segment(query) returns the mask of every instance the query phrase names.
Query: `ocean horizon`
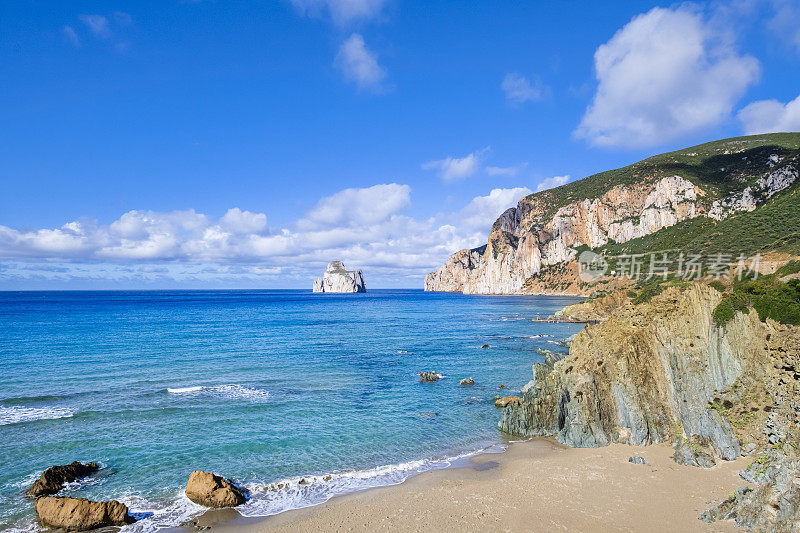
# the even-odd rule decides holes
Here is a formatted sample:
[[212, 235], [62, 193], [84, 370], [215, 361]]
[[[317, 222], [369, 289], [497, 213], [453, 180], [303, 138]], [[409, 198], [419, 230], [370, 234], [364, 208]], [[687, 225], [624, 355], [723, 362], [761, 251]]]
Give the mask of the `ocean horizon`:
[[[578, 299], [569, 297], [518, 296], [514, 298], [389, 289], [357, 294], [312, 294], [310, 290], [234, 290], [40, 291], [0, 292], [0, 360], [7, 373], [0, 403], [0, 529], [37, 530], [35, 515], [24, 491], [46, 467], [77, 461], [98, 461], [102, 471], [80, 483], [69, 484], [62, 494], [99, 500], [116, 499], [125, 503], [139, 520], [125, 531], [150, 531], [179, 525], [203, 512], [182, 493], [191, 470], [209, 470], [234, 480], [250, 491], [250, 500], [238, 509], [244, 516], [265, 516], [326, 501], [332, 496], [399, 482], [426, 470], [448, 467], [458, 459], [503, 445], [492, 398], [514, 394], [532, 377], [531, 364], [542, 359], [536, 349], [567, 350], [558, 343], [581, 329], [582, 325], [535, 323], [530, 319], [549, 314]], [[435, 371], [443, 377], [436, 383], [419, 383], [420, 371]], [[474, 377], [475, 386], [459, 386], [460, 379]]]

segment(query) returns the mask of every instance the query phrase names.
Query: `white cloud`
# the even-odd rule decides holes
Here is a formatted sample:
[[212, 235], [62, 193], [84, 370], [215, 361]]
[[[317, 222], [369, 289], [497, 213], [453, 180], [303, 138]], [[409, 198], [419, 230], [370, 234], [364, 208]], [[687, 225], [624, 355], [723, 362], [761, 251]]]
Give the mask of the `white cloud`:
[[358, 189], [351, 188], [343, 190], [331, 196], [322, 199], [312, 211], [300, 222], [302, 227], [307, 228], [347, 226], [361, 226], [379, 223], [407, 209], [410, 204], [410, 186], [392, 183], [376, 185], [371, 187]]
[[532, 193], [530, 189], [523, 187], [516, 188], [494, 189], [486, 196], [477, 196], [459, 212], [459, 225], [466, 230], [478, 231], [485, 235], [493, 222], [507, 209], [516, 205], [520, 199]]
[[564, 175], [562, 176], [554, 176], [546, 179], [539, 183], [536, 190], [537, 192], [548, 189], [560, 186], [568, 183], [570, 179], [570, 175]]
[[320, 16], [326, 9], [336, 24], [345, 24], [356, 20], [373, 18], [378, 15], [385, 4], [387, 0], [291, 0], [291, 3], [302, 12], [314, 16]]
[[346, 79], [354, 82], [362, 89], [380, 89], [386, 77], [386, 70], [378, 63], [376, 55], [367, 49], [363, 38], [360, 34], [354, 33], [342, 44], [334, 62], [335, 66], [342, 71]]
[[516, 176], [519, 172], [527, 166], [527, 161], [516, 166], [507, 167], [487, 166], [485, 169], [487, 174], [491, 176]]
[[530, 80], [524, 76], [518, 73], [508, 73], [505, 77], [501, 84], [501, 88], [505, 92], [506, 98], [509, 102], [516, 104], [522, 104], [528, 101], [534, 101], [542, 98], [544, 90], [540, 82], [536, 79], [532, 85]]
[[243, 211], [238, 208], [233, 208], [228, 210], [224, 216], [220, 220], [220, 226], [226, 230], [234, 234], [259, 233], [263, 232], [267, 227], [267, 218], [265, 214], [261, 213], [252, 213], [248, 211]]
[[476, 151], [460, 158], [454, 157], [448, 157], [444, 159], [427, 162], [422, 165], [422, 170], [437, 170], [440, 177], [445, 181], [454, 181], [467, 178], [478, 172], [483, 154], [489, 149], [488, 147], [482, 150]]
[[99, 37], [106, 38], [110, 37], [112, 34], [107, 17], [106, 16], [94, 14], [88, 15], [81, 15], [77, 18], [94, 34]]
[[79, 46], [80, 42], [79, 38], [75, 30], [69, 25], [66, 25], [61, 29], [65, 39], [73, 45], [75, 46]]
[[418, 219], [403, 214], [410, 204], [410, 189], [407, 185], [392, 183], [357, 189], [345, 189], [325, 198], [294, 224], [278, 229], [266, 228], [266, 214], [233, 208], [217, 219], [193, 210], [162, 212], [135, 210], [125, 213], [107, 226], [83, 219], [65, 224], [59, 228], [24, 230], [0, 226], [0, 285], [21, 284], [25, 280], [83, 280], [91, 286], [98, 280], [142, 284], [161, 280], [167, 287], [176, 282], [209, 280], [229, 284], [269, 277], [276, 280], [296, 280], [293, 286], [307, 286], [332, 258], [343, 260], [346, 264], [367, 269], [370, 277], [408, 278], [418, 285], [424, 275], [441, 264], [451, 252], [484, 243], [491, 223], [508, 207], [530, 192], [527, 188], [494, 189], [487, 195], [474, 198], [463, 209], [429, 218]]
[[737, 55], [723, 31], [718, 31], [693, 7], [684, 5], [673, 9], [656, 8], [633, 19], [595, 52], [595, 68], [598, 81], [597, 91], [575, 134], [598, 146], [615, 146], [638, 147], [657, 145], [718, 124], [730, 116], [732, 108], [750, 85], [758, 79], [760, 70], [758, 61], [754, 57]]
[[741, 110], [737, 115], [743, 124], [746, 135], [776, 132], [795, 132], [800, 131], [800, 96], [785, 105], [777, 100], [764, 100], [751, 103]]
[[774, 10], [774, 14], [768, 24], [771, 33], [776, 36], [790, 46], [795, 52], [800, 53], [800, 4], [795, 0], [772, 0], [772, 6]]

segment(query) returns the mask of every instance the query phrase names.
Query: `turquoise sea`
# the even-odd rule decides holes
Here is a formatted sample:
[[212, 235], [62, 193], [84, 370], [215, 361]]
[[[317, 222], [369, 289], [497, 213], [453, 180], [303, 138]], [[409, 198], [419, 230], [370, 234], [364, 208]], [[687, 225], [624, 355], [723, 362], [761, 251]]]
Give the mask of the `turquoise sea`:
[[[352, 295], [312, 294], [309, 290], [203, 291], [0, 292], [0, 530], [37, 530], [32, 503], [23, 492], [46, 467], [78, 460], [99, 462], [103, 468], [96, 477], [70, 486], [62, 493], [92, 499], [119, 499], [143, 520], [124, 531], [150, 531], [179, 524], [204, 510], [185, 499], [182, 492], [191, 470], [200, 469], [222, 474], [249, 488], [252, 497], [240, 510], [245, 516], [263, 516], [324, 501], [334, 495], [399, 482], [420, 471], [449, 466], [455, 459], [504, 443], [492, 397], [516, 393], [532, 377], [531, 364], [541, 360], [535, 349], [565, 350], [556, 343], [581, 329], [581, 325], [533, 323], [535, 315], [548, 315], [577, 299], [560, 297], [491, 297], [404, 290], [378, 290]], [[436, 370], [443, 378], [435, 383], [419, 383], [418, 371]], [[264, 484], [288, 480], [290, 488], [275, 492], [262, 490]], [[474, 377], [475, 387], [459, 387], [460, 378]]]

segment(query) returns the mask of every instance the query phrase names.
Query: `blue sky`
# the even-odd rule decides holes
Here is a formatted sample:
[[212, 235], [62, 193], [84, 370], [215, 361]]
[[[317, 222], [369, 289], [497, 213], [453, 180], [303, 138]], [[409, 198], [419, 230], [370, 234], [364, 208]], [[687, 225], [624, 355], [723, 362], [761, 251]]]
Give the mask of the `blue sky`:
[[0, 289], [91, 288], [308, 287], [330, 259], [365, 269], [368, 287], [422, 287], [422, 277], [455, 250], [484, 243], [490, 222], [525, 194], [672, 149], [745, 133], [800, 130], [800, 3], [794, 0], [753, 0], [684, 4], [641, 2], [436, 2], [396, 0], [163, 1], [145, 2], [3, 2], [0, 6], [0, 185]]

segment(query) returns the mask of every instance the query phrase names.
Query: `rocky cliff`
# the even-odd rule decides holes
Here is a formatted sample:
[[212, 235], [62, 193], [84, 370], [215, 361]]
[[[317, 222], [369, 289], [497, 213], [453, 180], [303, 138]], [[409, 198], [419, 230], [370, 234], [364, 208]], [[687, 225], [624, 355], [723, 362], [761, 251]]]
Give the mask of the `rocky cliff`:
[[[519, 436], [554, 435], [559, 442], [578, 447], [603, 446], [614, 442], [640, 445], [696, 438], [699, 443], [706, 442], [714, 456], [732, 460], [740, 455], [738, 427], [731, 427], [725, 407], [713, 404], [719, 395], [746, 382], [763, 383], [779, 369], [786, 367], [787, 349], [795, 359], [800, 346], [800, 329], [767, 320], [763, 323], [756, 313], [739, 313], [723, 327], [718, 327], [711, 314], [722, 299], [722, 293], [702, 283], [672, 285], [648, 302], [634, 305], [619, 298], [620, 307], [608, 314], [602, 305], [601, 323], [587, 326], [571, 343], [569, 355], [561, 360], [534, 364], [534, 381], [524, 387], [523, 401], [504, 410], [499, 426], [502, 431]], [[745, 401], [747, 417], [765, 416], [774, 409], [777, 391], [764, 391]], [[586, 314], [585, 306], [574, 313]], [[749, 385], [748, 391], [762, 390]], [[731, 407], [741, 402], [724, 403]]]
[[349, 293], [366, 292], [366, 287], [363, 274], [361, 270], [347, 271], [341, 261], [332, 261], [328, 265], [323, 277], [315, 279], [313, 286], [313, 292], [318, 293]]
[[525, 292], [589, 293], [591, 289], [584, 288], [569, 271], [553, 276], [551, 271], [544, 285], [536, 280], [553, 265], [570, 264], [580, 249], [595, 249], [639, 239], [699, 217], [722, 220], [740, 211], [753, 211], [796, 183], [800, 164], [800, 134], [774, 134], [726, 140], [655, 157], [618, 170], [602, 173], [553, 189], [530, 195], [500, 215], [491, 227], [487, 244], [478, 248], [455, 252], [443, 266], [425, 277], [425, 290], [485, 294], [509, 294]]

